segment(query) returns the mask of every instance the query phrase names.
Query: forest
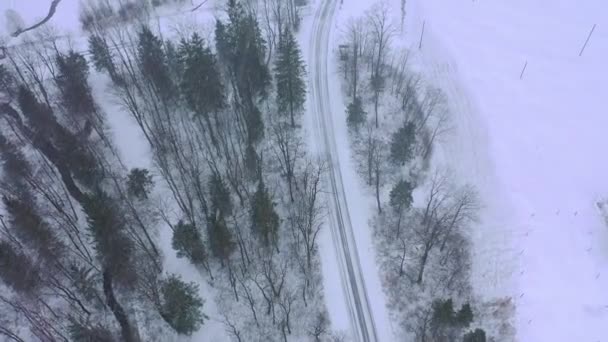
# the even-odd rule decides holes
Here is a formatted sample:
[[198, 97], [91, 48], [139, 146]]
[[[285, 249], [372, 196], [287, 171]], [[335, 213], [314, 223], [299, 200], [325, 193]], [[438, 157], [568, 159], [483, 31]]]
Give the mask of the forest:
[[[208, 305], [213, 302], [222, 325], [233, 341], [329, 340], [331, 333], [323, 296], [317, 239], [327, 212], [323, 201], [325, 162], [307, 155], [300, 123], [306, 99], [306, 70], [295, 35], [299, 26], [299, 10], [293, 1], [266, 0], [253, 7], [250, 2], [228, 0], [209, 33], [204, 27], [192, 27], [174, 32], [150, 24], [151, 9], [162, 1], [125, 1], [121, 6], [105, 0], [87, 2], [80, 15], [81, 28], [87, 33], [85, 45], [58, 37], [47, 30], [24, 33], [23, 43], [8, 48], [0, 70], [0, 143], [2, 208], [0, 238], [0, 335], [11, 341], [169, 341], [195, 333], [209, 322]], [[136, 122], [151, 151], [152, 168], [129, 168], [120, 151], [129, 147], [117, 145], [108, 122], [108, 111], [118, 111]], [[171, 245], [177, 256], [194, 265], [212, 289], [208, 294], [165, 267], [166, 255], [158, 245], [162, 227], [171, 227]]]

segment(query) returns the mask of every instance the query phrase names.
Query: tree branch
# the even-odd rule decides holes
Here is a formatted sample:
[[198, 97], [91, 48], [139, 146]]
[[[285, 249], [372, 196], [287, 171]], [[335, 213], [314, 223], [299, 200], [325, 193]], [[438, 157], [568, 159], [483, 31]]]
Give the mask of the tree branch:
[[23, 29], [19, 29], [13, 33], [12, 34], [13, 37], [16, 37], [23, 33], [24, 33], [28, 31], [33, 30], [43, 25], [51, 19], [54, 15], [58, 6], [61, 1], [62, 0], [53, 0], [50, 6], [49, 11], [46, 17], [39, 22], [29, 27]]

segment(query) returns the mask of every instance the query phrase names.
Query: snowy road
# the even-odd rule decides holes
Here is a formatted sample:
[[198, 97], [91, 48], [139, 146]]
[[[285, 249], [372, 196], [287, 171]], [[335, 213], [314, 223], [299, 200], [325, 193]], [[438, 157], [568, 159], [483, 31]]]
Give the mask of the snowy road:
[[331, 75], [328, 71], [328, 64], [331, 56], [328, 52], [329, 48], [329, 39], [338, 0], [324, 0], [315, 12], [310, 44], [309, 69], [311, 93], [314, 132], [319, 153], [325, 156], [328, 161], [330, 169], [329, 176], [329, 181], [331, 189], [330, 202], [330, 225], [333, 243], [336, 250], [343, 288], [350, 317], [353, 339], [357, 341], [373, 342], [378, 340], [375, 324], [359, 261], [359, 256], [352, 227], [351, 220], [340, 167], [339, 155], [333, 128], [330, 93], [328, 80]]

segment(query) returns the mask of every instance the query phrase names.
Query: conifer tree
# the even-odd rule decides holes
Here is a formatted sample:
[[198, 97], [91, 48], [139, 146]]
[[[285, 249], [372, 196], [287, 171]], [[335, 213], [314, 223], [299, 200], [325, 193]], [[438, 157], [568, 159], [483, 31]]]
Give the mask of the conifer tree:
[[195, 225], [184, 222], [180, 220], [174, 228], [172, 243], [173, 250], [176, 250], [178, 257], [187, 257], [194, 265], [205, 266], [207, 261], [207, 255], [200, 232]]
[[466, 303], [465, 303], [457, 313], [455, 319], [458, 325], [462, 326], [463, 327], [468, 327], [472, 322], [474, 317], [470, 304]]
[[465, 342], [486, 342], [486, 334], [484, 330], [478, 328], [465, 334], [462, 341]]
[[411, 205], [413, 201], [412, 194], [413, 189], [412, 185], [408, 182], [404, 180], [400, 180], [393, 188], [390, 193], [390, 200], [389, 202], [394, 211], [398, 214], [397, 225], [396, 233], [398, 238], [400, 236], [401, 228], [401, 223], [403, 215], [404, 210], [407, 210]]
[[198, 293], [198, 287], [194, 282], [188, 283], [184, 282], [181, 278], [175, 275], [171, 275], [161, 283], [161, 302], [158, 308], [162, 318], [177, 332], [184, 335], [190, 335], [199, 329], [207, 317], [203, 314], [202, 309], [204, 303]]
[[152, 84], [161, 98], [165, 101], [174, 96], [175, 92], [173, 82], [171, 78], [165, 53], [162, 41], [156, 36], [152, 32], [149, 28], [144, 26], [139, 33], [138, 48], [138, 54], [140, 66], [143, 74]]
[[133, 168], [128, 175], [127, 184], [127, 190], [130, 195], [136, 198], [141, 199], [147, 199], [149, 194], [154, 184], [151, 173], [147, 169]]
[[261, 113], [257, 107], [257, 101], [266, 98], [271, 79], [269, 70], [265, 63], [266, 47], [257, 19], [253, 14], [245, 12], [241, 4], [236, 0], [229, 0], [227, 10], [229, 19], [227, 23], [217, 20], [215, 33], [216, 39], [216, 48], [220, 58], [227, 67], [228, 74], [239, 94], [244, 117], [247, 125], [248, 141], [253, 144], [259, 142], [263, 136], [264, 126]]
[[224, 107], [224, 95], [221, 77], [217, 67], [215, 57], [209, 47], [205, 46], [203, 40], [198, 34], [194, 33], [190, 39], [181, 41], [177, 56], [180, 62], [180, 88], [188, 106], [196, 115], [200, 115], [205, 121], [212, 140], [216, 144], [214, 127], [211, 123], [210, 115], [215, 113]]
[[261, 240], [264, 246], [278, 248], [278, 239], [279, 217], [274, 208], [274, 205], [262, 179], [260, 178], [257, 189], [252, 200], [251, 207], [251, 214], [252, 230]]
[[415, 133], [416, 131], [415, 124], [411, 122], [407, 122], [395, 132], [391, 135], [390, 153], [390, 157], [393, 163], [403, 165], [407, 162], [412, 158], [414, 143], [415, 145]]
[[89, 48], [89, 52], [94, 66], [97, 71], [109, 71], [114, 68], [114, 64], [112, 60], [112, 55], [108, 46], [105, 40], [101, 36], [95, 35], [91, 35], [88, 40]]
[[63, 254], [65, 250], [65, 246], [48, 224], [40, 216], [36, 207], [33, 201], [33, 196], [26, 192], [23, 198], [3, 196], [3, 200], [11, 228], [11, 229], [24, 245], [28, 246], [37, 253], [43, 263], [52, 263], [59, 259]]
[[277, 59], [275, 67], [275, 76], [276, 80], [278, 108], [281, 113], [289, 113], [291, 124], [295, 128], [295, 121], [294, 117], [295, 113], [301, 111], [306, 98], [305, 67], [297, 41], [290, 30], [286, 29], [279, 44]]
[[232, 200], [228, 189], [225, 183], [222, 178], [218, 173], [214, 172], [211, 176], [208, 185], [209, 185], [209, 189], [211, 201], [211, 209], [212, 213], [219, 213], [219, 215], [225, 217], [231, 215], [233, 207]]
[[413, 189], [412, 185], [408, 182], [404, 180], [400, 180], [393, 188], [390, 193], [390, 204], [393, 209], [398, 212], [406, 209], [410, 207], [413, 201], [412, 194]]
[[86, 214], [90, 233], [93, 238], [97, 256], [102, 266], [102, 283], [107, 305], [113, 313], [121, 328], [122, 339], [127, 342], [138, 342], [137, 334], [129, 319], [125, 310], [116, 296], [114, 288], [117, 283], [127, 287], [134, 287], [137, 280], [133, 266], [134, 260], [134, 244], [125, 231], [125, 224], [118, 212], [113, 199], [99, 188], [93, 194], [85, 195], [81, 203]]
[[82, 205], [87, 216], [88, 226], [90, 232], [93, 238], [94, 246], [103, 268], [111, 272], [113, 279], [127, 285], [135, 281], [133, 267], [134, 247], [133, 242], [127, 235], [125, 223], [118, 211], [116, 205], [116, 201], [101, 189], [97, 189], [93, 194], [86, 195]]
[[40, 284], [39, 273], [28, 256], [14, 247], [14, 246], [5, 241], [0, 241], [0, 280], [1, 280], [15, 291], [26, 294], [30, 294], [38, 289]]
[[71, 50], [67, 55], [59, 55], [55, 58], [59, 73], [56, 78], [56, 82], [59, 89], [63, 105], [75, 118], [81, 116], [88, 117], [95, 111], [95, 106], [90, 87], [88, 83], [89, 68], [86, 59], [80, 54]]
[[360, 97], [356, 96], [353, 101], [353, 102], [348, 105], [347, 112], [347, 123], [350, 129], [358, 130], [361, 124], [365, 123], [368, 114], [364, 111], [361, 99]]
[[217, 215], [210, 218], [207, 226], [208, 232], [210, 249], [215, 257], [220, 259], [222, 266], [229, 257], [234, 249], [235, 245], [232, 234], [228, 228], [225, 218], [221, 215]]
[[111, 331], [105, 327], [99, 325], [93, 326], [89, 326], [83, 323], [77, 322], [72, 322], [69, 327], [69, 334], [71, 341], [76, 342], [112, 342], [116, 340]]

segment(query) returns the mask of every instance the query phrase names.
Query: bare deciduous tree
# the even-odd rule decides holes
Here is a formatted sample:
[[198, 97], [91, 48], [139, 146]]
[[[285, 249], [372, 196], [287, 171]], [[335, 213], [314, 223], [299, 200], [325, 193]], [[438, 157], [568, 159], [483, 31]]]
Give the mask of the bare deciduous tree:
[[371, 62], [372, 66], [371, 83], [374, 94], [375, 126], [379, 127], [378, 116], [378, 107], [380, 94], [383, 91], [385, 82], [383, 73], [385, 60], [391, 41], [398, 32], [397, 27], [392, 23], [389, 11], [388, 3], [382, 2], [373, 7], [368, 14], [367, 19], [372, 32], [370, 32], [373, 46]]
[[365, 27], [365, 23], [363, 19], [359, 18], [357, 19], [350, 19], [347, 24], [346, 28], [345, 37], [351, 51], [351, 55], [348, 55], [348, 62], [346, 66], [345, 74], [350, 75], [350, 79], [353, 101], [358, 96], [359, 73], [359, 69], [360, 65], [359, 60], [362, 56], [365, 45], [365, 41], [367, 34]]
[[272, 126], [272, 136], [274, 141], [273, 148], [276, 158], [279, 162], [283, 176], [284, 176], [287, 182], [291, 202], [294, 202], [294, 187], [298, 185], [294, 183], [294, 175], [297, 161], [303, 157], [303, 144], [300, 139], [297, 132], [292, 129], [289, 124], [279, 121]]
[[447, 242], [456, 232], [466, 228], [466, 224], [474, 220], [479, 207], [476, 192], [469, 186], [465, 186], [459, 189], [455, 189], [450, 183], [446, 171], [437, 171], [432, 175], [425, 206], [420, 212], [420, 223], [413, 229], [416, 243], [420, 246], [419, 253], [418, 274], [416, 280], [417, 283], [422, 283], [425, 268], [431, 251], [436, 248], [439, 252], [443, 251], [446, 247]]

